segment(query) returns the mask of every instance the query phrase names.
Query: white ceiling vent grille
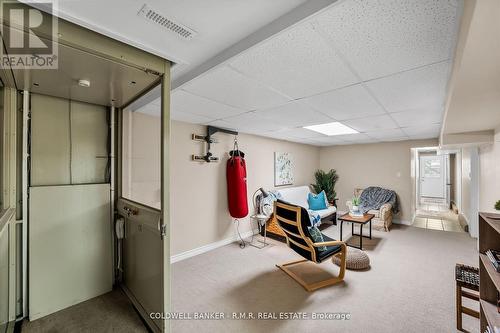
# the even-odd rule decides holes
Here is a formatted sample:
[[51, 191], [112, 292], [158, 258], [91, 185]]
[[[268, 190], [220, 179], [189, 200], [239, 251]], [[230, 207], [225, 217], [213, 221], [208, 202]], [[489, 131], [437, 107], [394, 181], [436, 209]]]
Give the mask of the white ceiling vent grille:
[[193, 30], [182, 24], [178, 22], [175, 22], [157, 11], [144, 4], [140, 10], [139, 9], [138, 15], [142, 17], [175, 33], [181, 37], [188, 40], [192, 39], [197, 33]]

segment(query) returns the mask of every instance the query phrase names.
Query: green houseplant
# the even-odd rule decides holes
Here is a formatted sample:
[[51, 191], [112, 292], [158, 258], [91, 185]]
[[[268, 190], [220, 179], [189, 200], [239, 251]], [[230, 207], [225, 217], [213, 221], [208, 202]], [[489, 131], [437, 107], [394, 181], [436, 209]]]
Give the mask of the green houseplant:
[[357, 212], [359, 209], [359, 207], [361, 202], [359, 197], [357, 196], [356, 196], [352, 198], [352, 210]]
[[331, 171], [326, 172], [322, 170], [317, 170], [314, 175], [316, 183], [311, 185], [316, 193], [319, 193], [324, 190], [326, 194], [329, 203], [334, 204], [334, 200], [336, 199], [335, 185], [339, 177], [334, 169], [329, 170]]
[[500, 200], [498, 200], [495, 204], [495, 206], [494, 206], [496, 210], [500, 210]]

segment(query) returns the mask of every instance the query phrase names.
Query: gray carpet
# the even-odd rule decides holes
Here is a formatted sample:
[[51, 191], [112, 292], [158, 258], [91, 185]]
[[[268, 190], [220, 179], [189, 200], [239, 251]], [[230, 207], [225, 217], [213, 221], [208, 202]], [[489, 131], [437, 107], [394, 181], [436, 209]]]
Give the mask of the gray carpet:
[[[309, 293], [274, 265], [299, 258], [285, 244], [276, 242], [271, 246], [261, 250], [251, 247], [241, 250], [236, 243], [177, 263], [173, 265], [172, 292], [172, 305], [174, 311], [190, 313], [197, 312], [275, 312], [341, 312], [350, 313], [351, 320], [178, 320], [172, 322], [172, 332], [385, 332], [455, 332], [455, 297], [454, 266], [456, 262], [478, 266], [476, 241], [464, 233], [448, 232], [397, 225], [388, 233], [374, 231], [374, 240], [364, 240], [363, 244], [371, 260], [371, 269], [361, 272], [347, 271], [344, 283]], [[479, 320], [464, 315], [464, 328], [472, 332], [479, 332]], [[324, 270], [336, 272], [337, 267], [328, 261], [319, 266]], [[323, 231], [338, 240], [337, 227], [333, 226]]]
[[119, 288], [111, 292], [60, 311], [50, 315], [31, 322], [26, 320], [22, 323], [21, 332], [42, 332], [59, 333], [76, 332], [80, 333], [87, 332], [106, 333], [110, 332], [125, 333], [143, 333], [148, 331], [126, 296]]

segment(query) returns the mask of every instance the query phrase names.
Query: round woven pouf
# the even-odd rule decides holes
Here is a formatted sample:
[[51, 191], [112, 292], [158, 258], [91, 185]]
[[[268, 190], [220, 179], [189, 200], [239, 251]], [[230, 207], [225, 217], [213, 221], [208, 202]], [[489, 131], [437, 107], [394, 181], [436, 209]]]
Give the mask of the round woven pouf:
[[[369, 268], [370, 264], [370, 260], [367, 254], [363, 251], [359, 249], [348, 247], [347, 251], [346, 262], [346, 268], [353, 270], [361, 270]], [[337, 265], [340, 265], [340, 256], [334, 255], [332, 258], [332, 262]]]

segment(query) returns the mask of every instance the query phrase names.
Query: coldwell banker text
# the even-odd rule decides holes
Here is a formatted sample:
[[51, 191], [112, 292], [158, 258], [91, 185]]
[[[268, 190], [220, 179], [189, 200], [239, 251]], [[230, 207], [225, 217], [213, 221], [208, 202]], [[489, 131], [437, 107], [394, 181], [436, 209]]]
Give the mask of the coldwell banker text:
[[319, 313], [297, 312], [233, 312], [229, 313], [219, 312], [193, 312], [191, 313], [181, 312], [158, 313], [150, 313], [150, 318], [154, 320], [350, 320], [351, 316], [350, 313], [343, 313], [323, 312]]

